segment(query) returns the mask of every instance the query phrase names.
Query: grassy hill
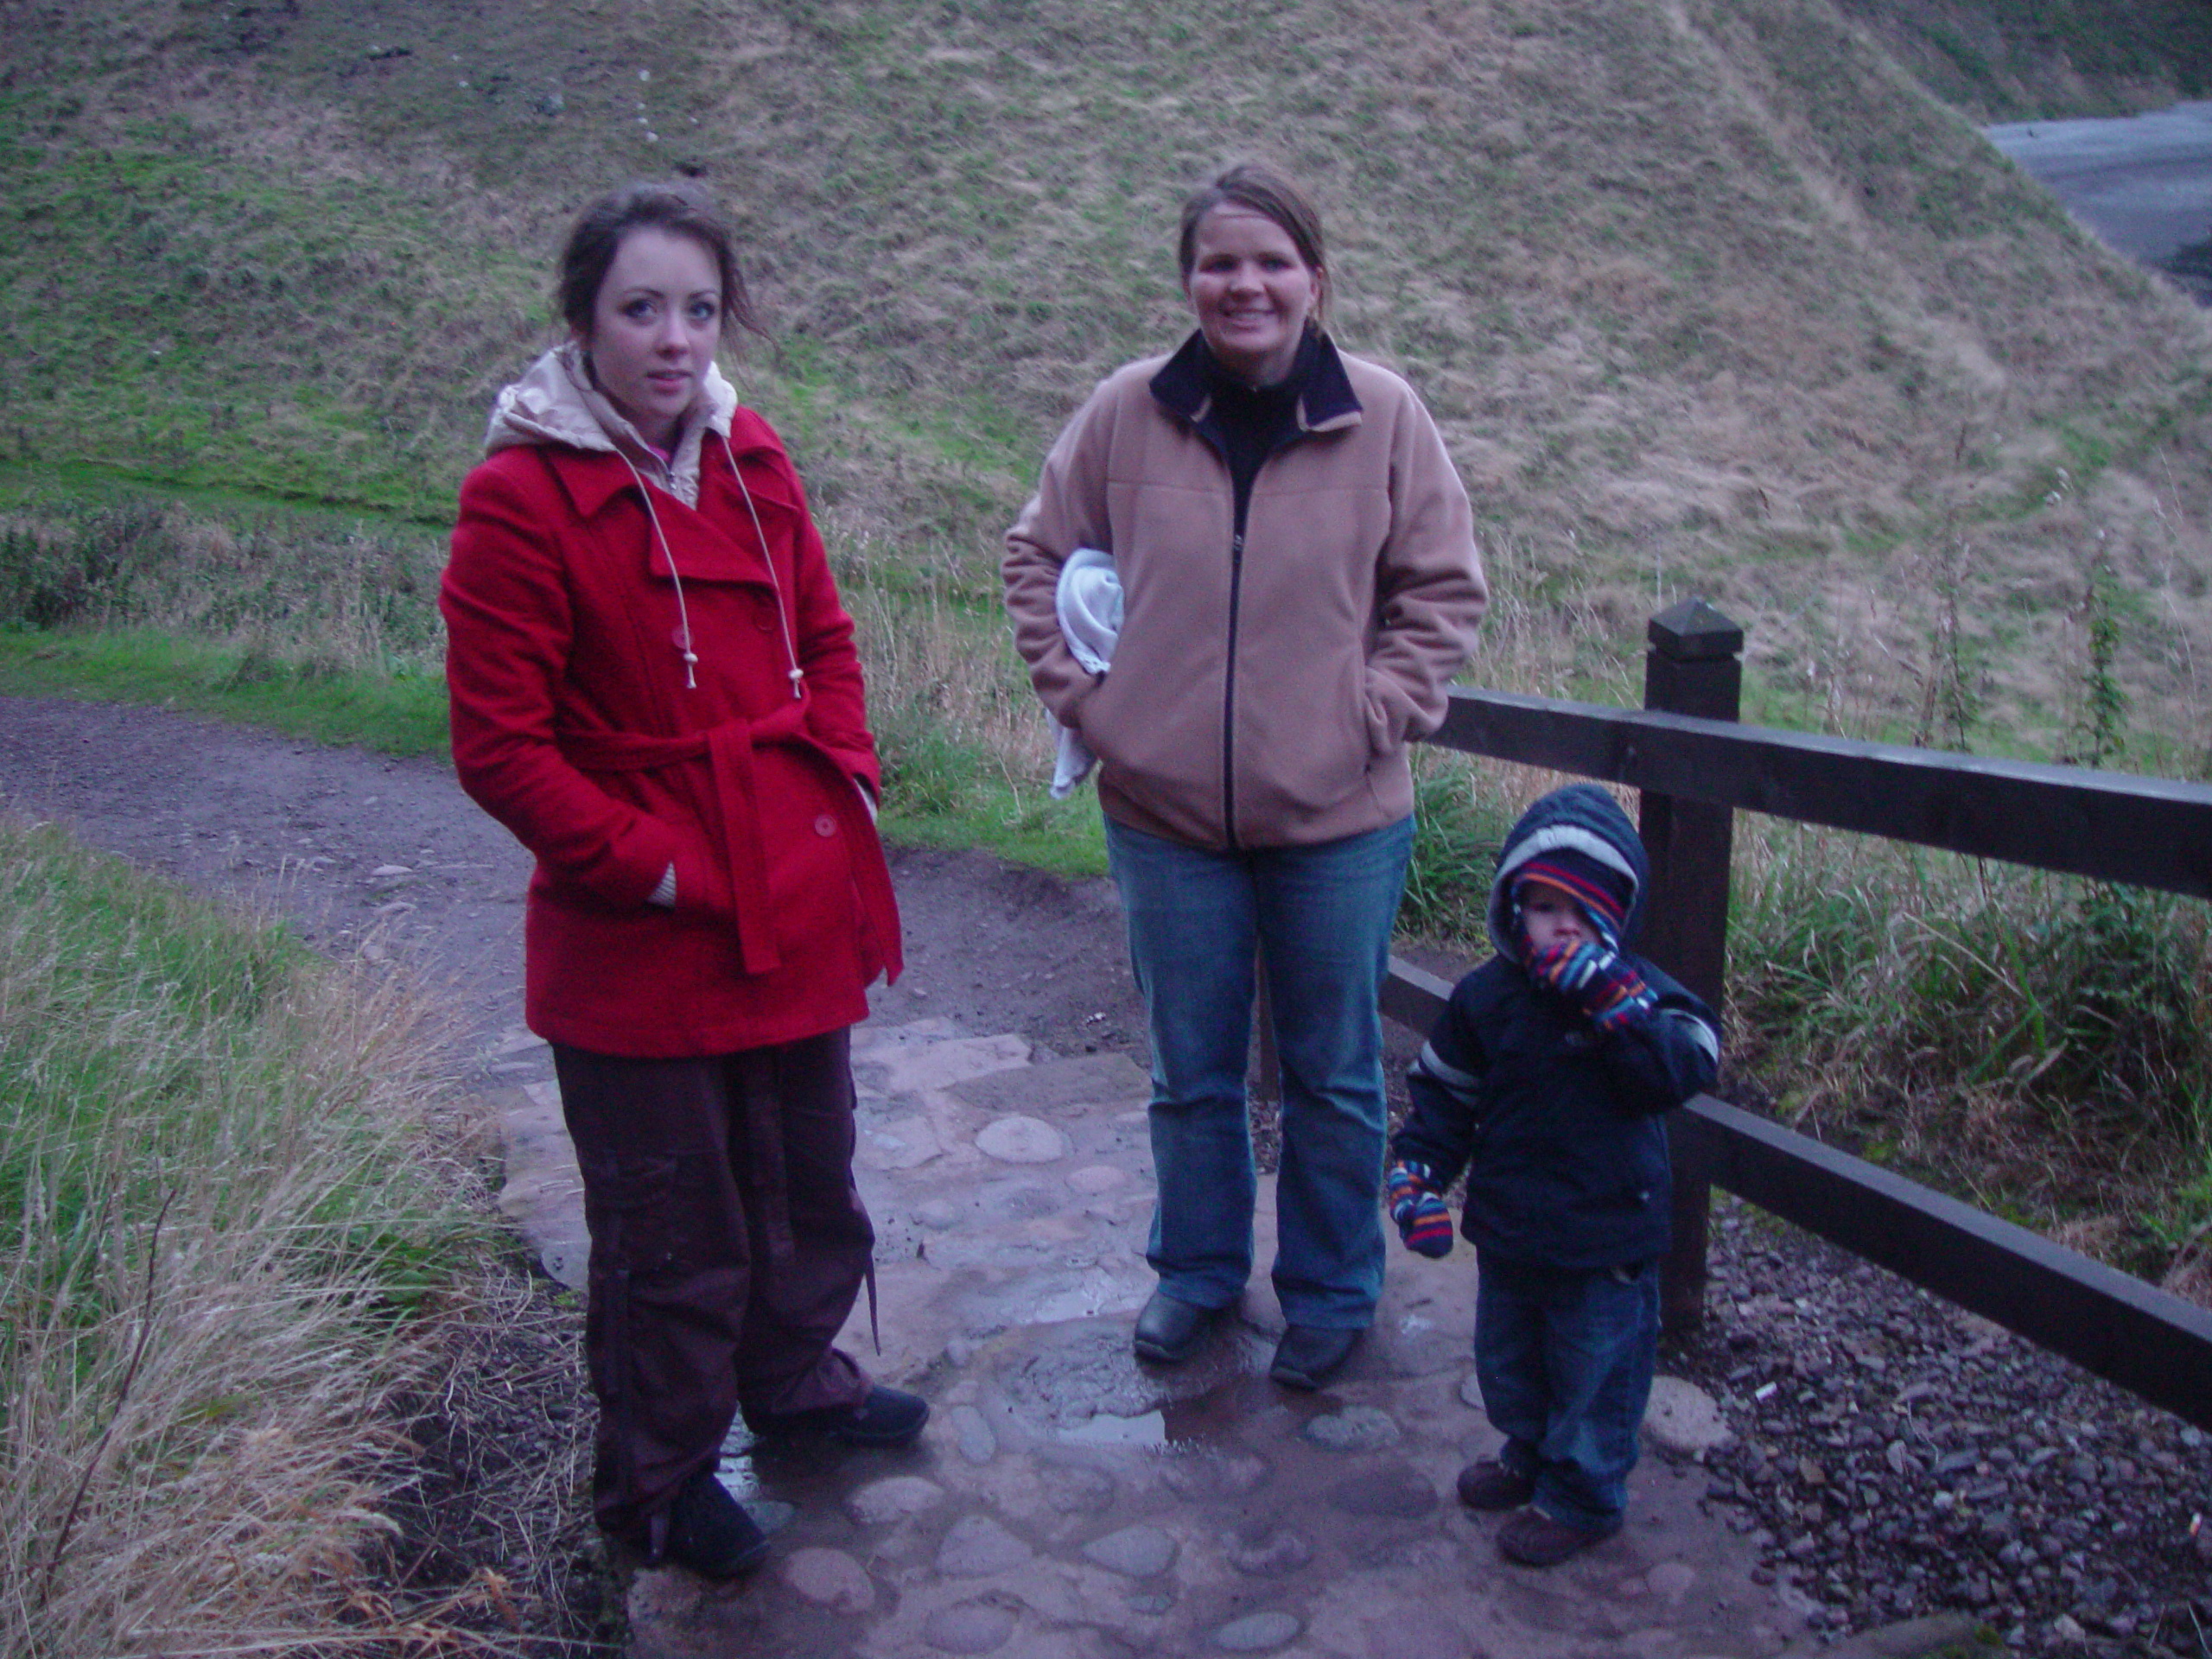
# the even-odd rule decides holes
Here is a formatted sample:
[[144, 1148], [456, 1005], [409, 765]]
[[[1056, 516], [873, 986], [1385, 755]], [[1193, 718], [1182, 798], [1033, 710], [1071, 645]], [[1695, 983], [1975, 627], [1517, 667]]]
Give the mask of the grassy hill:
[[747, 394], [785, 429], [846, 561], [986, 618], [997, 540], [1058, 423], [1099, 372], [1183, 331], [1169, 244], [1181, 190], [1220, 160], [1262, 150], [1310, 178], [1330, 213], [1343, 340], [1402, 367], [1431, 401], [1475, 493], [1505, 601], [1475, 677], [1618, 696], [1650, 611], [1704, 592], [1749, 626], [1754, 707], [1782, 722], [1948, 738], [2044, 754], [2063, 747], [2084, 706], [2093, 613], [2111, 619], [2107, 665], [2132, 700], [2130, 765], [2201, 769], [2211, 642], [2207, 327], [2181, 300], [2094, 245], [1827, 0], [1322, 0], [804, 5], [775, 0], [414, 0], [329, 8], [188, 0], [6, 1], [0, 94], [0, 481], [13, 499], [82, 492], [81, 463], [139, 479], [342, 506], [434, 543], [493, 391], [549, 335], [544, 273], [568, 215], [608, 181], [677, 168], [704, 177], [736, 211], [775, 337], [742, 371]]
[[[493, 391], [549, 340], [549, 263], [575, 208], [616, 180], [678, 170], [704, 178], [734, 211], [772, 336], [737, 368], [743, 392], [783, 428], [812, 490], [868, 658], [892, 832], [1096, 869], [1096, 810], [1043, 800], [1050, 742], [998, 617], [998, 543], [1055, 430], [1100, 373], [1185, 331], [1170, 250], [1179, 196], [1220, 162], [1268, 152], [1311, 180], [1330, 219], [1339, 338], [1401, 367], [1427, 397], [1474, 494], [1498, 596], [1471, 680], [1634, 702], [1647, 617], [1703, 593], [1748, 626], [1747, 712], [1768, 721], [2196, 776], [2212, 772], [2212, 332], [2181, 296], [2094, 243], [1936, 95], [1926, 41], [1948, 26], [2022, 99], [2086, 88], [2126, 104], [2183, 84], [2193, 6], [1987, 0], [940, 0], [918, 6], [842, 0], [360, 0], [340, 9], [282, 0], [0, 0], [0, 684], [93, 684], [403, 747], [435, 747], [442, 713], [433, 592], [446, 522]], [[1746, 817], [1736, 866], [1731, 1052], [1799, 1120], [2152, 1274], [2212, 1217], [2212, 947], [2205, 906], [1932, 859]], [[1403, 925], [1434, 933], [1469, 930], [1497, 828], [1539, 780], [1422, 753], [1422, 828]], [[2154, 70], [2094, 79], [2056, 29], [2103, 16], [2102, 41], [2156, 46]]]
[[2212, 96], [2212, 12], [2196, 0], [1840, 0], [1846, 13], [1864, 24], [1938, 96], [1984, 123], [2128, 114]]

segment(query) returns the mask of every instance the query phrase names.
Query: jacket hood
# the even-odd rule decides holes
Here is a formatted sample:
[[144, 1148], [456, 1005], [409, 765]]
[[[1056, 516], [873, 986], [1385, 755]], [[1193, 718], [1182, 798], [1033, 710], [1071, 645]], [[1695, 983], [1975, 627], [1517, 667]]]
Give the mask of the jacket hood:
[[501, 389], [495, 400], [484, 442], [487, 456], [510, 448], [531, 445], [561, 445], [591, 452], [620, 454], [690, 505], [696, 505], [701, 445], [709, 429], [728, 440], [738, 401], [734, 390], [710, 361], [702, 382], [700, 397], [684, 419], [672, 462], [665, 461], [594, 384], [583, 351], [572, 340], [547, 351], [516, 381]]
[[1633, 825], [1610, 793], [1594, 784], [1578, 783], [1554, 791], [1534, 803], [1514, 825], [1501, 847], [1487, 910], [1488, 931], [1495, 950], [1511, 961], [1521, 958], [1510, 894], [1513, 872], [1541, 854], [1564, 849], [1578, 852], [1627, 877], [1631, 888], [1621, 942], [1624, 948], [1636, 935], [1642, 916], [1649, 875], [1648, 856]]

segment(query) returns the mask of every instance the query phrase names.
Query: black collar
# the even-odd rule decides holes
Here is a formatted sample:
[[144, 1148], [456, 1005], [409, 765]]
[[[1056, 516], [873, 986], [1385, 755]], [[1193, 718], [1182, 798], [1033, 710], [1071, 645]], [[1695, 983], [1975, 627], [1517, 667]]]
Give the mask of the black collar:
[[[1296, 424], [1302, 433], [1326, 431], [1356, 423], [1363, 411], [1335, 346], [1326, 333], [1313, 331], [1300, 352], [1311, 357], [1296, 414]], [[1212, 401], [1211, 356], [1200, 333], [1194, 331], [1148, 383], [1152, 394], [1166, 410], [1194, 425], [1205, 421]]]

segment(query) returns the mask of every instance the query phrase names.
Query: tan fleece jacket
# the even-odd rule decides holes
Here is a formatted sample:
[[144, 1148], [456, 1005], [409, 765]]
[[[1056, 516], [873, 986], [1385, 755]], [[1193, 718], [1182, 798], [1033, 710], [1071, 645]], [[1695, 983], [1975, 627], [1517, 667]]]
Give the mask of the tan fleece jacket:
[[[1189, 418], [1162, 405], [1151, 384], [1168, 359], [1132, 363], [1101, 383], [1046, 456], [1038, 490], [1008, 533], [1002, 568], [1017, 645], [1040, 697], [1101, 759], [1101, 802], [1109, 817], [1138, 830], [1205, 847], [1313, 844], [1370, 830], [1407, 816], [1414, 804], [1406, 743], [1441, 721], [1446, 684], [1465, 658], [1488, 601], [1466, 495], [1428, 414], [1407, 383], [1379, 365], [1338, 357], [1357, 407], [1302, 419], [1303, 435], [1262, 464], [1253, 487], [1242, 548], [1235, 544], [1233, 495], [1226, 461]], [[1126, 616], [1111, 671], [1102, 677], [1083, 671], [1061, 639], [1054, 600], [1061, 563], [1083, 545], [1111, 552], [1123, 587]]]

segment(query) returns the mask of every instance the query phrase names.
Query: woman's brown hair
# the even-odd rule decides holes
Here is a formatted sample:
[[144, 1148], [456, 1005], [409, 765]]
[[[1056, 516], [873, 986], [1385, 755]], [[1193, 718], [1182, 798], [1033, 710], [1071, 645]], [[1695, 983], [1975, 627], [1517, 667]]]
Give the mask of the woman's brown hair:
[[1325, 308], [1328, 284], [1320, 213], [1299, 185], [1281, 170], [1262, 161], [1246, 160], [1224, 169], [1192, 194], [1182, 205], [1178, 245], [1179, 272], [1187, 287], [1195, 263], [1198, 226], [1207, 213], [1226, 205], [1255, 212], [1272, 221], [1290, 238], [1304, 262], [1322, 278], [1322, 291], [1314, 308], [1314, 321], [1320, 321]]
[[721, 329], [726, 337], [734, 327], [764, 335], [737, 264], [731, 228], [704, 189], [687, 181], [632, 183], [613, 190], [582, 209], [572, 226], [558, 266], [556, 296], [559, 314], [576, 337], [589, 340], [599, 290], [626, 233], [641, 227], [652, 227], [696, 241], [716, 265], [721, 290]]

